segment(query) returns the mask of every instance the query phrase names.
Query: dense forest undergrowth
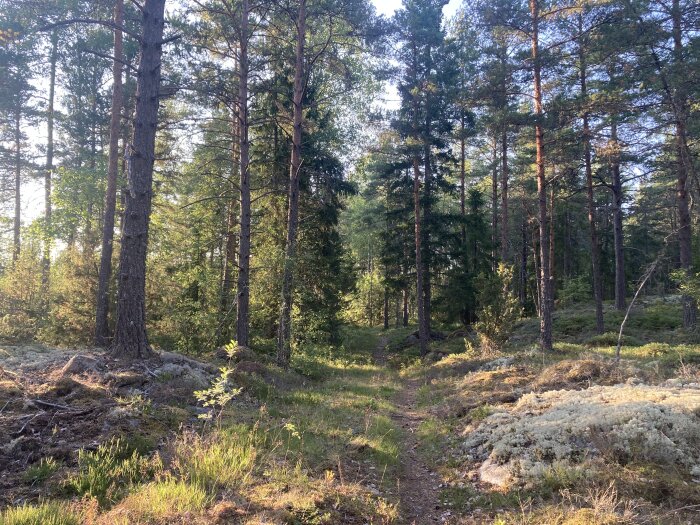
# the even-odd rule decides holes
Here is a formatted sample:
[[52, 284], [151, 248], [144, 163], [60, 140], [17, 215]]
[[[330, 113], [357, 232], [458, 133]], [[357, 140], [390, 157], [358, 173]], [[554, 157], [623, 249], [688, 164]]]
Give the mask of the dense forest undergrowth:
[[[234, 347], [194, 359], [166, 352], [150, 360], [126, 364], [92, 350], [61, 350], [38, 345], [2, 346], [0, 361], [2, 368], [2, 469], [3, 525], [31, 523], [237, 523], [246, 524], [417, 523], [560, 524], [695, 523], [700, 502], [700, 458], [697, 453], [699, 397], [694, 387], [700, 380], [700, 346], [679, 327], [680, 305], [650, 297], [632, 311], [619, 365], [614, 359], [615, 338], [596, 335], [592, 308], [583, 305], [561, 310], [555, 321], [555, 354], [543, 354], [538, 350], [535, 320], [520, 320], [503, 351], [481, 350], [463, 330], [437, 332], [427, 359], [420, 359], [413, 327], [390, 329], [343, 327], [343, 343], [336, 347], [301, 347], [288, 370], [278, 367], [269, 353]], [[607, 323], [617, 322], [617, 312], [606, 308]], [[223, 388], [222, 377], [237, 385], [235, 392]]]

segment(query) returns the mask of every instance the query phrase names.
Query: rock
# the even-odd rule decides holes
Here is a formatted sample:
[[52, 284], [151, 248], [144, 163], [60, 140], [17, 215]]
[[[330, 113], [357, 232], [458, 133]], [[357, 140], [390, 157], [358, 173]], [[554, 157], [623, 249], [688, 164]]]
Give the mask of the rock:
[[78, 375], [86, 373], [91, 373], [95, 374], [99, 372], [99, 362], [95, 358], [83, 355], [76, 355], [71, 358], [61, 370], [61, 375], [65, 376], [70, 375]]
[[515, 358], [509, 357], [502, 357], [486, 363], [479, 368], [479, 370], [484, 371], [492, 371], [504, 369], [510, 367], [513, 363]]
[[501, 488], [506, 488], [513, 478], [511, 471], [508, 465], [500, 465], [496, 463], [489, 457], [481, 466], [479, 469], [479, 477], [481, 481]]
[[165, 351], [160, 354], [161, 361], [165, 364], [171, 364], [186, 365], [191, 368], [205, 371], [209, 373], [216, 373], [219, 368], [209, 363], [198, 361], [180, 354]]
[[140, 387], [148, 381], [148, 378], [142, 374], [134, 370], [124, 370], [126, 371], [111, 372], [106, 374], [105, 377], [106, 381], [111, 385], [117, 388], [128, 387]]

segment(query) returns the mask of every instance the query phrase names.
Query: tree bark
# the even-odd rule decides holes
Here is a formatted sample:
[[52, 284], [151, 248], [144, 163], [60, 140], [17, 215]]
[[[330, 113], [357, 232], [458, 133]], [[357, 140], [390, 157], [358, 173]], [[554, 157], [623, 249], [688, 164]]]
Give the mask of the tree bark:
[[466, 228], [466, 156], [465, 117], [464, 110], [461, 111], [460, 126], [460, 210], [462, 223], [461, 228], [462, 241], [466, 248], [467, 237]]
[[52, 237], [52, 182], [54, 147], [54, 127], [55, 113], [54, 109], [55, 95], [56, 71], [58, 52], [58, 31], [54, 30], [51, 36], [51, 44], [48, 103], [47, 110], [47, 147], [44, 180], [45, 207], [44, 216], [44, 236], [42, 262], [42, 294], [44, 303], [48, 304], [51, 259]]
[[[579, 43], [579, 59], [581, 95], [585, 106], [582, 118], [583, 122], [583, 138], [585, 171], [586, 177], [587, 199], [589, 230], [591, 246], [591, 266], [596, 317], [596, 331], [600, 334], [604, 333], [603, 299], [602, 280], [600, 265], [600, 247], [597, 231], [591, 155], [591, 132], [590, 127], [587, 94], [587, 66], [583, 46]], [[579, 15], [579, 34], [582, 30], [582, 20]]]
[[251, 230], [251, 192], [249, 172], [249, 130], [248, 107], [248, 87], [249, 65], [248, 57], [249, 23], [249, 5], [248, 0], [242, 0], [241, 13], [239, 71], [239, 123], [240, 145], [240, 215], [239, 256], [237, 290], [237, 343], [242, 346], [249, 346], [249, 291], [250, 269]]
[[[121, 113], [123, 106], [123, 91], [122, 72], [123, 50], [123, 37], [121, 29], [115, 28], [114, 33], [113, 89], [112, 93], [107, 184], [105, 196], [102, 241], [97, 298], [96, 306], [95, 345], [101, 347], [108, 346], [110, 337], [110, 331], [108, 322], [110, 282], [112, 271], [112, 262], [116, 204], [117, 181], [119, 169], [119, 143], [121, 119]], [[114, 10], [114, 24], [120, 27], [123, 23], [123, 0], [116, 0]]]
[[137, 77], [136, 108], [134, 119], [132, 145], [128, 146], [128, 190], [125, 196], [125, 208], [120, 257], [116, 329], [111, 354], [120, 358], [147, 358], [153, 354], [147, 339], [145, 312], [145, 281], [149, 223], [152, 204], [152, 184], [161, 78], [161, 63], [165, 0], [145, 0], [142, 12], [142, 31], [140, 47], [140, 58]]
[[281, 309], [278, 329], [277, 348], [277, 362], [284, 367], [288, 367], [291, 356], [291, 316], [293, 301], [293, 278], [294, 274], [297, 243], [299, 204], [299, 182], [301, 163], [301, 149], [304, 83], [304, 56], [306, 32], [306, 0], [299, 0], [299, 6], [296, 23], [296, 49], [293, 97], [293, 127], [288, 196], [288, 208], [287, 231], [283, 275], [282, 282]]
[[492, 178], [491, 184], [492, 188], [491, 196], [492, 204], [492, 266], [494, 271], [496, 270], [498, 263], [498, 230], [499, 228], [498, 221], [498, 141], [497, 136], [494, 134], [493, 145]]
[[14, 168], [15, 172], [14, 214], [13, 229], [13, 262], [17, 262], [19, 258], [21, 250], [21, 142], [22, 138], [21, 127], [21, 103], [19, 99], [15, 108], [14, 123], [15, 159], [15, 164]]
[[611, 163], [612, 181], [613, 205], [613, 225], [614, 241], [615, 263], [615, 307], [619, 310], [624, 310], [626, 305], [626, 288], [624, 254], [623, 225], [623, 214], [622, 210], [623, 194], [623, 190], [620, 172], [619, 149], [617, 130], [617, 124], [614, 119], [611, 125], [611, 139], [613, 150]]
[[507, 135], [508, 129], [507, 125], [504, 121], [501, 136], [501, 149], [502, 163], [501, 186], [501, 259], [504, 263], [509, 259], [510, 255], [509, 224], [508, 190], [509, 180], [508, 149], [508, 137]]
[[552, 302], [553, 295], [550, 269], [547, 202], [547, 185], [545, 173], [544, 143], [542, 121], [543, 116], [541, 78], [541, 58], [539, 52], [539, 0], [530, 0], [530, 6], [532, 25], [532, 55], [534, 79], [534, 94], [536, 122], [535, 126], [538, 206], [540, 253], [540, 280], [541, 284], [540, 317], [540, 335], [542, 350], [548, 352], [552, 351]]
[[[689, 198], [687, 189], [689, 172], [692, 168], [692, 160], [689, 154], [687, 139], [687, 97], [681, 80], [675, 91], [675, 116], [677, 162], [678, 166], [677, 189], [678, 214], [679, 218], [678, 235], [680, 258], [680, 267], [688, 276], [692, 276], [692, 225], [690, 213]], [[672, 18], [674, 49], [674, 62], [679, 71], [683, 64], [683, 47], [681, 17], [682, 15], [679, 0], [672, 0]], [[685, 329], [693, 329], [697, 321], [697, 305], [691, 296], [683, 295], [683, 324]]]

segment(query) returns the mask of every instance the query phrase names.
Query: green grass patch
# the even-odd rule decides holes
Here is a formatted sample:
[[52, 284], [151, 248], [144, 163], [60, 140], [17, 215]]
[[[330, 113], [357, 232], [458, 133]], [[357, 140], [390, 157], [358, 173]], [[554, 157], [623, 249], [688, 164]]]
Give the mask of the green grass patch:
[[34, 505], [24, 505], [8, 509], [0, 513], [0, 525], [79, 525], [83, 522], [80, 514], [71, 509], [68, 505], [62, 503], [50, 501]]
[[151, 457], [144, 456], [124, 439], [118, 437], [100, 445], [95, 451], [80, 450], [78, 457], [78, 471], [70, 476], [66, 483], [68, 489], [79, 496], [87, 495], [96, 498], [101, 505], [115, 502], [133, 485], [152, 478], [158, 473], [162, 471], [163, 466], [158, 454]]

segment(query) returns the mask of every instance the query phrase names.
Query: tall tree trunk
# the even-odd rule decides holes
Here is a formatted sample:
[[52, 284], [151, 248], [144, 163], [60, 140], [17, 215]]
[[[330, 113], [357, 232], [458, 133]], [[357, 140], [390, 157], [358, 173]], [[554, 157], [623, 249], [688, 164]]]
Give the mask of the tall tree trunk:
[[389, 326], [389, 293], [387, 288], [385, 286], [384, 291], [383, 326], [384, 330], [388, 330]]
[[492, 203], [492, 262], [493, 270], [496, 270], [498, 262], [498, 231], [499, 227], [498, 222], [498, 138], [494, 134], [493, 145], [492, 174], [492, 193], [491, 197]]
[[277, 351], [277, 360], [280, 365], [288, 367], [291, 355], [291, 317], [293, 297], [293, 281], [297, 243], [299, 204], [299, 182], [301, 163], [301, 149], [304, 83], [304, 55], [306, 32], [306, 0], [299, 0], [299, 6], [296, 23], [297, 34], [293, 99], [293, 126], [288, 198], [288, 208], [287, 231], [282, 285], [281, 308], [278, 330]]
[[[600, 267], [600, 247], [597, 231], [591, 155], [591, 133], [589, 119], [587, 92], [587, 66], [584, 53], [583, 44], [579, 44], [579, 59], [581, 95], [585, 106], [583, 116], [583, 138], [585, 171], [586, 177], [587, 199], [589, 230], [591, 246], [591, 264], [594, 298], [596, 314], [596, 331], [600, 334], [604, 333], [603, 298], [602, 279]], [[582, 17], [578, 16], [579, 32], [582, 33]]]
[[[430, 148], [426, 138], [426, 143], [424, 147], [424, 211], [422, 223], [423, 229], [423, 244], [422, 248], [423, 254], [422, 258], [423, 270], [424, 320], [426, 337], [429, 341], [431, 331], [432, 281], [431, 269], [432, 265], [431, 236], [430, 236], [432, 225], [432, 170]], [[430, 124], [428, 120], [426, 123], [426, 137], [430, 136]], [[425, 110], [428, 115], [430, 110]]]
[[555, 242], [555, 225], [554, 221], [555, 215], [555, 184], [551, 183], [549, 186], [550, 190], [549, 194], [550, 198], [549, 211], [549, 226], [548, 230], [549, 234], [549, 253], [550, 275], [551, 289], [550, 300], [552, 312], [554, 308], [554, 295], [556, 287]]
[[110, 331], [108, 322], [110, 282], [112, 271], [112, 261], [116, 203], [117, 181], [119, 169], [119, 144], [121, 116], [123, 105], [122, 63], [123, 59], [123, 38], [122, 31], [117, 28], [123, 24], [123, 0], [116, 0], [114, 10], [114, 23], [118, 26], [114, 30], [113, 93], [112, 91], [107, 184], [105, 196], [102, 241], [97, 298], [96, 305], [95, 345], [101, 347], [108, 345], [110, 336]]
[[249, 346], [249, 290], [250, 268], [251, 232], [251, 192], [249, 166], [249, 131], [248, 108], [248, 87], [249, 65], [248, 57], [249, 25], [249, 0], [242, 0], [241, 13], [239, 69], [239, 111], [240, 133], [240, 214], [239, 257], [237, 291], [237, 343], [242, 346]]
[[521, 246], [520, 269], [520, 278], [519, 297], [521, 308], [525, 309], [527, 297], [527, 258], [528, 252], [527, 229], [527, 222], [524, 216], [523, 218], [521, 228], [521, 240], [522, 246]]
[[465, 116], [464, 111], [462, 109], [460, 121], [460, 209], [462, 224], [461, 229], [462, 241], [466, 248], [467, 237], [466, 228], [466, 157]]
[[626, 288], [624, 254], [623, 227], [623, 213], [622, 209], [623, 193], [620, 171], [619, 148], [617, 133], [617, 124], [614, 119], [611, 125], [611, 136], [612, 146], [614, 150], [611, 162], [613, 202], [613, 225], [614, 241], [615, 263], [615, 305], [617, 310], [624, 310], [626, 306]]
[[532, 53], [534, 80], [534, 95], [536, 122], [535, 126], [538, 203], [539, 232], [540, 244], [540, 280], [541, 284], [540, 319], [540, 328], [541, 346], [544, 351], [552, 351], [552, 300], [553, 296], [550, 268], [547, 203], [543, 129], [542, 124], [543, 116], [541, 78], [541, 58], [539, 52], [539, 0], [530, 0], [530, 7], [532, 23]]
[[[230, 302], [234, 279], [234, 271], [236, 267], [237, 246], [236, 231], [238, 198], [232, 197], [228, 203], [226, 224], [225, 247], [221, 287], [220, 310], [221, 333], [218, 337], [229, 338], [231, 332], [228, 325], [228, 318], [232, 309]], [[234, 101], [230, 124], [231, 138], [231, 163], [232, 175], [231, 186], [235, 187], [233, 181], [237, 173], [240, 175], [240, 120], [238, 114], [239, 110], [237, 101]]]
[[[675, 90], [675, 117], [677, 161], [678, 166], [677, 189], [678, 214], [679, 218], [678, 233], [680, 256], [680, 267], [688, 276], [692, 276], [692, 225], [690, 211], [688, 191], [688, 177], [693, 168], [692, 159], [689, 153], [687, 138], [687, 98], [682, 78]], [[684, 61], [680, 3], [679, 0], [672, 0], [672, 17], [675, 65], [680, 71]], [[683, 295], [683, 324], [685, 329], [693, 329], [697, 321], [697, 305], [691, 296]]]
[[402, 291], [402, 326], [407, 327], [409, 323], [409, 291], [406, 286]]
[[426, 355], [428, 352], [428, 338], [427, 325], [425, 321], [424, 296], [423, 287], [424, 283], [422, 253], [422, 239], [423, 237], [421, 225], [421, 192], [419, 159], [416, 155], [413, 160], [414, 180], [413, 192], [415, 225], [415, 240], [416, 290], [416, 296], [418, 319], [420, 355]]
[[15, 171], [14, 213], [13, 230], [13, 262], [16, 262], [19, 258], [21, 250], [21, 142], [22, 138], [21, 127], [21, 104], [18, 100], [15, 110], [14, 121], [15, 163], [14, 169]]
[[42, 293], [44, 304], [48, 304], [48, 298], [50, 274], [52, 239], [52, 182], [54, 147], [54, 126], [55, 114], [54, 107], [57, 59], [58, 55], [58, 33], [55, 29], [51, 36], [51, 44], [48, 103], [47, 110], [47, 144], [46, 161], [44, 175], [44, 194], [45, 200], [44, 223], [44, 236], [42, 262]]
[[508, 149], [508, 135], [507, 137], [508, 128], [506, 123], [504, 123], [501, 135], [501, 149], [502, 163], [501, 186], [501, 259], [504, 263], [509, 259], [510, 253], [509, 228], [508, 186], [509, 182]]
[[155, 142], [158, 120], [159, 94], [161, 79], [161, 63], [165, 0], [144, 0], [142, 29], [137, 80], [136, 105], [133, 130], [132, 145], [128, 146], [128, 190], [125, 197], [125, 208], [120, 255], [119, 282], [116, 329], [111, 354], [121, 358], [147, 358], [153, 354], [147, 339], [145, 312], [145, 285], [148, 232], [152, 202], [152, 183], [155, 154]]

